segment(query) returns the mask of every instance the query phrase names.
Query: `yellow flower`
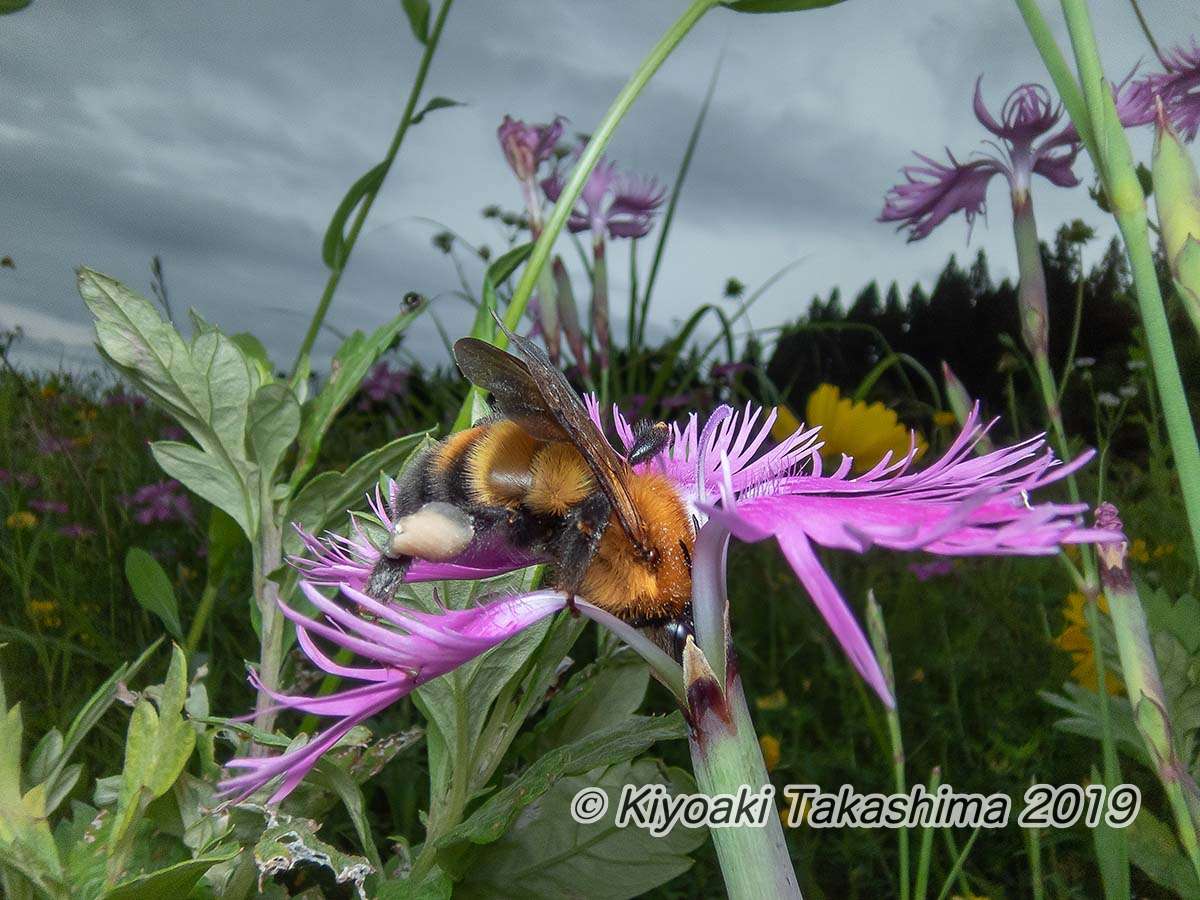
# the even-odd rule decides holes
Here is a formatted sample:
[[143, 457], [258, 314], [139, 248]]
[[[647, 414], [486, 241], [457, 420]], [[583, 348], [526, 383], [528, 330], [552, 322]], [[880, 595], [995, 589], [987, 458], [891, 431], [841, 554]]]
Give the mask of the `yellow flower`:
[[1147, 563], [1150, 559], [1150, 555], [1147, 543], [1143, 538], [1138, 538], [1133, 541], [1128, 550], [1128, 556], [1133, 560], [1139, 563]]
[[933, 417], [934, 424], [939, 427], [953, 427], [957, 425], [958, 421], [956, 415], [951, 411], [942, 410], [935, 413]]
[[760, 710], [773, 711], [783, 709], [787, 704], [788, 700], [787, 696], [781, 688], [769, 694], [757, 697], [755, 703], [756, 707]]
[[28, 511], [21, 510], [13, 513], [6, 518], [5, 523], [8, 528], [16, 530], [33, 528], [37, 524], [38, 520], [34, 514]]
[[[820, 438], [824, 443], [821, 453], [835, 462], [844, 454], [853, 457], [853, 471], [862, 473], [877, 464], [887, 451], [891, 451], [893, 462], [909, 453], [910, 431], [898, 421], [896, 413], [879, 403], [868, 404], [841, 397], [840, 389], [832, 385], [823, 384], [810, 395], [807, 404], [806, 415], [809, 426], [821, 426]], [[924, 454], [928, 444], [918, 432], [916, 436], [918, 458]]]
[[1155, 559], [1159, 559], [1169, 555], [1173, 555], [1176, 550], [1176, 546], [1173, 542], [1156, 546], [1152, 554]]
[[40, 396], [44, 399], [52, 399], [58, 396], [60, 392], [58, 387], [52, 384], [47, 384], [40, 389]]
[[62, 620], [58, 613], [57, 604], [52, 600], [30, 600], [28, 604], [29, 615], [40, 628], [55, 628], [61, 626]]
[[759, 740], [760, 745], [766, 769], [769, 772], [773, 771], [779, 763], [781, 756], [781, 748], [779, 740], [775, 737], [771, 735], [762, 735]]
[[[1054, 642], [1058, 647], [1070, 655], [1075, 664], [1071, 672], [1071, 678], [1086, 689], [1095, 690], [1098, 675], [1096, 665], [1095, 648], [1087, 629], [1085, 613], [1086, 598], [1079, 592], [1073, 592], [1067, 596], [1063, 609], [1063, 616], [1066, 626]], [[1112, 670], [1105, 669], [1106, 689], [1109, 694], [1120, 695], [1123, 686], [1121, 681]], [[1102, 594], [1097, 600], [1101, 612], [1107, 614], [1109, 605]]]
[[771, 429], [771, 438], [778, 443], [784, 441], [800, 428], [801, 424], [793, 412], [785, 404], [775, 408], [776, 418]]

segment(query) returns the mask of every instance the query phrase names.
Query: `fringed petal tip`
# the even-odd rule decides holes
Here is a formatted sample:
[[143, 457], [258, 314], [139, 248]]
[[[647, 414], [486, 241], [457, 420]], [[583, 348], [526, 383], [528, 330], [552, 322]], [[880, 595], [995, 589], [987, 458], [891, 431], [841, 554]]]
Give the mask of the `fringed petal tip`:
[[[254, 671], [249, 674], [253, 684], [273, 698], [275, 711], [293, 711], [338, 719], [308, 742], [274, 757], [236, 757], [225, 766], [249, 771], [221, 782], [220, 793], [234, 803], [244, 800], [278, 777], [284, 777], [267, 803], [275, 805], [295, 789], [320, 758], [353, 728], [425, 683], [473, 659], [565, 606], [565, 596], [555, 590], [500, 597], [488, 603], [467, 609], [425, 612], [378, 601], [349, 584], [339, 585], [344, 604], [325, 597], [312, 582], [300, 582], [301, 591], [319, 613], [312, 619], [280, 601], [282, 613], [296, 624], [298, 640], [310, 660], [325, 673], [361, 682], [360, 684], [323, 697], [291, 696], [264, 686]], [[378, 664], [373, 666], [344, 666], [319, 646], [316, 638], [355, 653], [363, 661]]]

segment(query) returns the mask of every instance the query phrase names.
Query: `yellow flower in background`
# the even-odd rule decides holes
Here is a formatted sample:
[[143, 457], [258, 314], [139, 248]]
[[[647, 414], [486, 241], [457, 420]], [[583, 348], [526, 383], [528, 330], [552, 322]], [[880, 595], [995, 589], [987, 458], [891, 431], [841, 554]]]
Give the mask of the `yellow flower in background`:
[[1176, 546], [1174, 543], [1166, 543], [1155, 547], [1152, 554], [1153, 558], [1160, 559], [1166, 556], [1175, 554]]
[[34, 514], [28, 511], [21, 510], [13, 513], [6, 518], [5, 523], [8, 528], [16, 530], [33, 528], [37, 523], [38, 519]]
[[759, 741], [766, 769], [769, 772], [773, 771], [779, 763], [781, 756], [781, 746], [779, 741], [775, 736], [765, 734], [760, 737]]
[[35, 600], [31, 599], [28, 604], [28, 611], [30, 616], [37, 625], [42, 628], [55, 628], [62, 625], [62, 620], [58, 612], [57, 604], [51, 600]]
[[[908, 453], [910, 445], [910, 432], [898, 419], [896, 413], [878, 402], [869, 404], [842, 397], [839, 388], [823, 383], [809, 397], [806, 410], [807, 424], [811, 426], [821, 426], [822, 454], [833, 461], [839, 461], [843, 454], [853, 457], [853, 472], [864, 472], [876, 465], [887, 451], [891, 451], [893, 461], [903, 457]], [[928, 449], [925, 439], [918, 433], [916, 437], [918, 459]]]
[[776, 418], [771, 429], [771, 438], [778, 443], [784, 441], [799, 429], [801, 424], [793, 412], [785, 405], [775, 407]]
[[774, 711], [785, 708], [788, 700], [787, 696], [782, 689], [777, 689], [776, 691], [756, 698], [755, 705], [759, 710]]
[[1147, 563], [1150, 559], [1149, 549], [1146, 541], [1141, 538], [1137, 538], [1130, 545], [1128, 551], [1128, 557], [1139, 563]]
[[[1075, 664], [1071, 672], [1071, 678], [1086, 689], [1094, 691], [1097, 683], [1097, 671], [1094, 645], [1088, 633], [1084, 607], [1087, 600], [1081, 592], [1073, 592], [1067, 596], [1063, 609], [1063, 618], [1066, 623], [1063, 632], [1053, 641], [1059, 648], [1070, 654]], [[1121, 680], [1111, 670], [1105, 669], [1106, 689], [1109, 694], [1119, 695], [1123, 687]], [[1100, 612], [1108, 614], [1107, 600], [1101, 595], [1098, 601]]]
[[951, 411], [942, 410], [934, 413], [933, 420], [934, 425], [940, 427], [954, 427], [958, 424], [958, 420], [955, 414]]
[[40, 395], [43, 399], [53, 399], [59, 395], [60, 391], [56, 385], [48, 384], [41, 388]]

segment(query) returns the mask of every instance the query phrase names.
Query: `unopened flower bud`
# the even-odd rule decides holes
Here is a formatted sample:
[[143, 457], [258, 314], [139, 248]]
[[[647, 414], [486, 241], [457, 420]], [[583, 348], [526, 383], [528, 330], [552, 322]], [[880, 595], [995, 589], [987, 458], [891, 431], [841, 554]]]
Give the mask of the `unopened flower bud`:
[[1164, 249], [1177, 290], [1194, 323], [1200, 330], [1200, 179], [1189, 155], [1167, 118], [1159, 100], [1153, 160], [1154, 190]]

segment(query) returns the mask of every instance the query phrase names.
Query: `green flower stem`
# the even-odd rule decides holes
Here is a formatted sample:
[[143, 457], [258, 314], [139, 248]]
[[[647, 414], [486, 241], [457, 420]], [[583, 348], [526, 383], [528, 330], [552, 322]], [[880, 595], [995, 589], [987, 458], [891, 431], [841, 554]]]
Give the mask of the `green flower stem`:
[[422, 57], [400, 121], [383, 161], [383, 174], [379, 181], [379, 187], [367, 192], [359, 206], [346, 238], [340, 263], [331, 270], [324, 290], [293, 364], [293, 372], [299, 368], [303, 359], [310, 353], [323, 323], [351, 253], [379, 190], [389, 171], [413, 119], [432, 59], [439, 43], [441, 34], [453, 0], [444, 0], [428, 36]]
[[[748, 786], [755, 792], [770, 782], [739, 678], [731, 665], [732, 677], [728, 680], [722, 704], [690, 703], [694, 716], [689, 740], [694, 772], [699, 790], [706, 795], [734, 794]], [[716, 828], [710, 830], [730, 900], [787, 900], [802, 897], [792, 866], [779, 817], [772, 808], [764, 826]]]
[[1200, 790], [1176, 750], [1165, 694], [1155, 661], [1145, 614], [1136, 588], [1125, 565], [1125, 544], [1106, 546], [1101, 552], [1103, 562], [1101, 573], [1113, 623], [1128, 697], [1133, 705], [1135, 722], [1168, 798], [1183, 847], [1196, 873], [1200, 878]]
[[195, 651], [203, 634], [214, 607], [220, 584], [209, 582], [204, 587], [197, 610], [187, 633], [184, 648], [189, 656]]
[[1034, 43], [1045, 64], [1057, 91], [1090, 156], [1094, 161], [1099, 158], [1084, 98], [1070, 66], [1058, 45], [1039, 5], [1039, 0], [1014, 0], [1025, 21]]
[[[1046, 284], [1035, 217], [1030, 194], [1026, 190], [1013, 193], [1012, 201], [1014, 234], [1020, 275], [1018, 300], [1023, 339], [1032, 356], [1038, 385], [1051, 428], [1054, 448], [1063, 461], [1069, 459], [1069, 446], [1062, 418], [1058, 387], [1050, 364]], [[1092, 601], [1098, 591], [1097, 572], [1094, 554], [1088, 545], [1081, 548], [1085, 595]], [[1074, 474], [1067, 477], [1068, 493], [1072, 503], [1081, 503], [1081, 494]]]
[[1092, 155], [1127, 249], [1138, 303], [1188, 518], [1193, 550], [1200, 565], [1200, 452], [1172, 342], [1150, 242], [1145, 199], [1126, 134], [1119, 121], [1109, 83], [1103, 73], [1086, 0], [1061, 0], [1079, 71], [1090, 130], [1098, 137], [1101, 153]]
[[505, 324], [511, 331], [516, 329], [543, 270], [550, 259], [554, 242], [561, 232], [590, 174], [612, 137], [618, 125], [657, 70], [675, 48], [705, 14], [717, 4], [719, 0], [693, 0], [683, 14], [658, 41], [618, 95], [595, 130], [570, 175], [535, 245], [528, 263], [516, 288], [505, 315]]
[[[279, 678], [284, 656], [285, 620], [279, 606], [280, 594], [279, 585], [269, 576], [282, 566], [282, 537], [279, 527], [272, 517], [273, 504], [264, 495], [263, 520], [260, 525], [259, 540], [253, 552], [253, 584], [255, 599], [260, 615], [260, 645], [259, 674], [263, 687], [258, 692], [256, 700], [254, 726], [270, 733], [276, 718], [273, 699], [267, 691], [280, 689]], [[256, 744], [256, 751], [262, 749]]]
[[[888, 643], [884, 620], [873, 590], [869, 590], [867, 597], [867, 621], [868, 633], [889, 690], [895, 699], [896, 693], [893, 661]], [[892, 753], [891, 759], [895, 792], [899, 794], [908, 794], [906, 778], [906, 760], [898, 711], [893, 705], [885, 710]], [[897, 833], [899, 849], [899, 900], [909, 900], [911, 890], [909, 832], [908, 828], [900, 828]]]
[[[1113, 732], [1108, 687], [1107, 671], [1103, 650], [1104, 644], [1101, 637], [1099, 604], [1094, 594], [1087, 592], [1084, 607], [1088, 633], [1093, 646], [1097, 680], [1096, 688], [1101, 728], [1101, 741], [1104, 784], [1110, 792], [1123, 781]], [[1110, 869], [1102, 869], [1102, 877], [1107, 870], [1120, 873], [1114, 885], [1104, 881], [1106, 896], [1117, 898], [1129, 895], [1129, 843], [1124, 831], [1114, 829], [1105, 822], [1099, 822], [1095, 828], [1093, 836], [1098, 848], [1104, 841], [1101, 831], [1108, 831], [1106, 846], [1108, 851], [1119, 857], [1118, 863]]]

